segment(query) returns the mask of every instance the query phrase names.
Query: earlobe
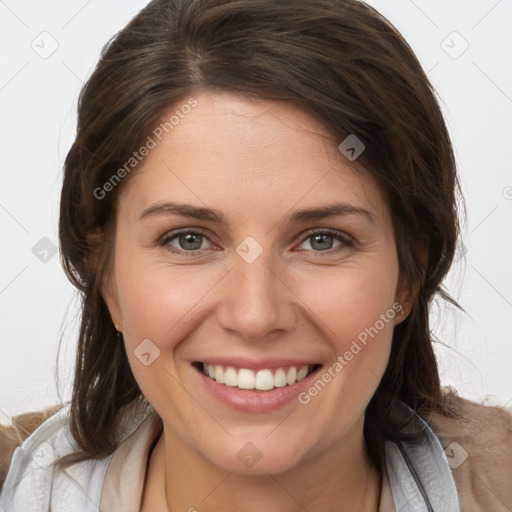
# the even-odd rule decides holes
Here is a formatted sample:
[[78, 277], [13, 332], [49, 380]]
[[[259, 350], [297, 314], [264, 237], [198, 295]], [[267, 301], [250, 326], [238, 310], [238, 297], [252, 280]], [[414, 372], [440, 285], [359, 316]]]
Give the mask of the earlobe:
[[104, 298], [106, 304], [111, 316], [112, 321], [115, 327], [118, 332], [122, 332], [122, 325], [121, 318], [117, 296], [115, 289], [115, 286], [110, 276], [106, 276], [105, 279], [104, 285], [102, 288], [102, 294]]
[[396, 313], [394, 319], [394, 325], [398, 325], [406, 319], [411, 309], [408, 301], [397, 301], [393, 304], [393, 308]]
[[[415, 303], [417, 293], [419, 293], [419, 289], [414, 290], [409, 283], [402, 282], [397, 288], [395, 303], [401, 305], [395, 308], [397, 312], [395, 316], [395, 325], [397, 325], [404, 321], [409, 315], [413, 307], [414, 301]], [[417, 262], [421, 268], [422, 279], [424, 278], [428, 262], [428, 256], [427, 241], [424, 239], [418, 247], [414, 251]]]
[[[122, 332], [122, 325], [120, 321], [119, 307], [117, 297], [115, 290], [115, 285], [112, 280], [111, 276], [105, 275], [102, 287], [102, 295], [109, 311], [114, 325], [118, 332]], [[99, 266], [99, 261], [101, 248], [104, 241], [103, 237], [104, 237], [102, 230], [98, 228], [93, 232], [87, 234], [87, 239], [89, 251], [87, 260], [89, 268], [94, 274], [97, 274]]]
[[404, 321], [409, 315], [412, 309], [417, 291], [403, 276], [401, 276], [395, 294], [395, 302], [392, 306], [396, 313], [395, 318], [395, 325], [397, 325]]

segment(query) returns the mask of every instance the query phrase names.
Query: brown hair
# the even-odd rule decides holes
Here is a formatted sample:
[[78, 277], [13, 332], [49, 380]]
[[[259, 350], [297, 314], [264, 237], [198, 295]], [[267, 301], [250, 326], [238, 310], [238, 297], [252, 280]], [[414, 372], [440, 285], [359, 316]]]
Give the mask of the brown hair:
[[[353, 133], [367, 146], [357, 161], [374, 176], [389, 200], [397, 244], [401, 282], [410, 286], [415, 298], [409, 316], [394, 329], [390, 362], [366, 413], [364, 432], [369, 455], [380, 470], [383, 463], [383, 440], [393, 438], [397, 429], [387, 412], [398, 397], [420, 414], [451, 414], [443, 399], [428, 318], [428, 306], [436, 293], [455, 304], [440, 285], [453, 260], [458, 230], [456, 195], [458, 187], [454, 157], [449, 135], [431, 84], [410, 47], [396, 29], [373, 8], [357, 0], [153, 0], [105, 46], [96, 68], [79, 96], [77, 136], [66, 158], [60, 210], [60, 236], [62, 263], [70, 280], [82, 293], [82, 314], [71, 406], [71, 431], [82, 452], [73, 459], [104, 457], [116, 447], [115, 433], [122, 407], [143, 398], [129, 366], [123, 343], [119, 342], [108, 310], [102, 296], [102, 286], [109, 270], [115, 233], [116, 198], [129, 175], [100, 200], [94, 194], [131, 158], [133, 151], [142, 146], [164, 113], [201, 90], [225, 91], [268, 100], [284, 101], [315, 117], [329, 130], [337, 144]], [[423, 265], [418, 251], [423, 246], [429, 256]], [[95, 269], [89, 264], [92, 253], [99, 257]]]

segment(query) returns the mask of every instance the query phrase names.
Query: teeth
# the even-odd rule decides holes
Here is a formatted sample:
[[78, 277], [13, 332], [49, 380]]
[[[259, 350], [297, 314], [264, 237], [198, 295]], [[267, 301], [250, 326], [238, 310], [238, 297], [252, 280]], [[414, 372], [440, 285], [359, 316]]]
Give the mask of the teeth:
[[278, 368], [274, 372], [270, 369], [263, 369], [256, 372], [249, 369], [241, 369], [237, 371], [234, 367], [225, 367], [218, 365], [209, 365], [204, 362], [202, 370], [204, 374], [219, 383], [232, 387], [250, 390], [254, 389], [264, 391], [272, 390], [276, 387], [283, 387], [287, 385], [291, 385], [305, 378], [309, 374], [310, 366], [306, 365], [301, 367], [290, 367], [286, 370], [283, 368]]
[[271, 370], [266, 369], [264, 370], [259, 370], [256, 375], [255, 380], [255, 388], [259, 390], [269, 390], [273, 389], [274, 385], [273, 376]]
[[296, 368], [294, 367], [293, 367], [289, 369], [286, 376], [286, 381], [288, 385], [290, 385], [296, 382], [297, 372]]
[[302, 367], [297, 373], [297, 381], [303, 380], [307, 375], [308, 371], [308, 368], [306, 367]]
[[240, 369], [238, 373], [238, 377], [237, 386], [242, 389], [254, 389], [255, 385], [255, 375], [253, 371], [246, 369]]
[[219, 383], [224, 383], [224, 374], [223, 370], [221, 366], [215, 366], [215, 380]]
[[276, 387], [283, 387], [287, 385], [287, 383], [286, 372], [281, 368], [279, 368], [275, 373], [273, 377], [274, 385]]
[[224, 384], [228, 386], [234, 387], [237, 386], [238, 382], [237, 373], [234, 368], [230, 367], [228, 367], [224, 373]]

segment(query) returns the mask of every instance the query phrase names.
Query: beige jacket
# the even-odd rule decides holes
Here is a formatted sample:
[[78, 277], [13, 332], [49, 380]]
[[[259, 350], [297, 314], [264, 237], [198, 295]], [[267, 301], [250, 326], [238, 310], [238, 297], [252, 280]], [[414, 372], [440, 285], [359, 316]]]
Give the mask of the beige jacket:
[[[438, 438], [445, 451], [457, 489], [460, 508], [461, 512], [512, 512], [512, 413], [499, 407], [485, 406], [462, 398], [451, 392], [449, 396], [452, 405], [461, 417], [456, 420], [434, 414], [426, 420]], [[53, 407], [37, 413], [30, 413], [14, 417], [12, 425], [7, 427], [0, 426], [0, 488], [5, 479], [13, 452], [40, 424], [57, 411], [59, 407]]]
[[457, 490], [461, 512], [512, 512], [512, 410], [493, 406], [487, 406], [462, 398], [452, 392], [447, 395], [462, 419], [455, 420], [436, 414], [426, 420], [440, 441], [450, 465]]

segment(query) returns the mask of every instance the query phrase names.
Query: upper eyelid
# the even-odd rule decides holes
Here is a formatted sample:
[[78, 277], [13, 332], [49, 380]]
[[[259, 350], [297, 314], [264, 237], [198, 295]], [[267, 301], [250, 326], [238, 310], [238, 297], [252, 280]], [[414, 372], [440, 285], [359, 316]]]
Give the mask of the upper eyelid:
[[173, 239], [181, 235], [193, 233], [191, 234], [199, 234], [210, 240], [210, 238], [207, 233], [198, 228], [191, 228], [184, 229], [179, 230], [175, 231], [168, 231], [159, 239], [163, 242]]

